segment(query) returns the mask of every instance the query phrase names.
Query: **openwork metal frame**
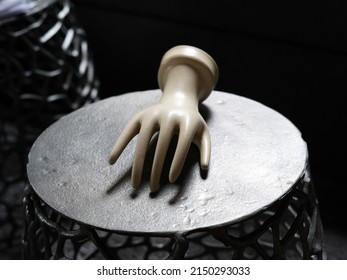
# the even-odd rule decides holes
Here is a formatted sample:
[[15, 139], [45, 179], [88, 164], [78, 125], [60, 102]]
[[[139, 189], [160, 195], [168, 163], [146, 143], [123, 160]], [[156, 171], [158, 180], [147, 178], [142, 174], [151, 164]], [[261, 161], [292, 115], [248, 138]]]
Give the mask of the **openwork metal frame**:
[[98, 80], [95, 74], [91, 54], [86, 39], [85, 33], [77, 21], [73, 7], [69, 0], [53, 0], [38, 7], [28, 14], [15, 16], [0, 22], [0, 168], [0, 252], [0, 258], [21, 258], [21, 236], [23, 223], [22, 210], [22, 199], [25, 186], [27, 154], [33, 143], [43, 130], [62, 116], [82, 106], [98, 99]]
[[155, 234], [124, 232], [112, 232], [92, 227], [64, 217], [52, 209], [37, 196], [30, 186], [27, 186], [24, 200], [26, 227], [23, 242], [23, 250], [25, 258], [30, 259], [326, 259], [323, 237], [323, 232], [318, 208], [318, 204], [309, 175], [308, 170], [285, 196], [269, 207], [259, 213], [240, 222], [186, 232]]

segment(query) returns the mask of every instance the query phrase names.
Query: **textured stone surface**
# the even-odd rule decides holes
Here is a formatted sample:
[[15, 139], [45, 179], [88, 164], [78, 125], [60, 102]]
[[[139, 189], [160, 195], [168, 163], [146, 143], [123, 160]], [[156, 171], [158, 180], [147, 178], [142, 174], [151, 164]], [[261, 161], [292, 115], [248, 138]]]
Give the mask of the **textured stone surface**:
[[[88, 106], [64, 117], [50, 127], [41, 135], [33, 146], [29, 156], [28, 175], [31, 184], [40, 197], [52, 207], [66, 216], [90, 225], [111, 230], [139, 232], [164, 232], [187, 231], [198, 228], [208, 227], [242, 219], [264, 208], [284, 195], [304, 172], [307, 161], [307, 147], [296, 127], [284, 117], [275, 111], [257, 102], [235, 95], [214, 91], [201, 107], [201, 111], [209, 126], [212, 139], [212, 151], [210, 168], [207, 174], [201, 173], [198, 165], [199, 155], [195, 146], [191, 148], [183, 173], [175, 184], [167, 183], [168, 170], [164, 170], [161, 188], [155, 196], [149, 194], [148, 178], [155, 144], [150, 147], [145, 167], [142, 186], [136, 192], [131, 186], [130, 180], [131, 168], [136, 142], [136, 138], [131, 142], [115, 165], [111, 167], [107, 161], [112, 146], [131, 116], [148, 106], [157, 102], [160, 97], [160, 91], [137, 92], [107, 99]], [[169, 153], [165, 169], [169, 169], [172, 153]]]

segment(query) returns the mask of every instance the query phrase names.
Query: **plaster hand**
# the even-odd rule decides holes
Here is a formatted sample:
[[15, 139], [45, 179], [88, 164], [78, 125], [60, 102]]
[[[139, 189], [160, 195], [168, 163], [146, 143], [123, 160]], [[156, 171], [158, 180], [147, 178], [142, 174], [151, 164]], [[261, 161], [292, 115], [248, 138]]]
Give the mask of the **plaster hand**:
[[211, 143], [209, 131], [206, 123], [198, 111], [198, 105], [209, 96], [218, 79], [218, 69], [216, 63], [208, 54], [201, 50], [190, 46], [178, 46], [171, 49], [163, 56], [158, 73], [158, 81], [163, 93], [159, 103], [143, 110], [131, 119], [117, 140], [110, 154], [109, 163], [114, 164], [133, 137], [139, 133], [132, 170], [132, 183], [135, 188], [140, 186], [145, 157], [152, 138], [159, 130], [159, 135], [152, 166], [150, 182], [150, 188], [152, 192], [158, 191], [160, 177], [169, 145], [174, 134], [178, 134], [178, 142], [169, 173], [169, 182], [174, 182], [180, 174], [192, 141], [200, 148], [200, 164], [202, 169], [208, 169], [211, 150]]

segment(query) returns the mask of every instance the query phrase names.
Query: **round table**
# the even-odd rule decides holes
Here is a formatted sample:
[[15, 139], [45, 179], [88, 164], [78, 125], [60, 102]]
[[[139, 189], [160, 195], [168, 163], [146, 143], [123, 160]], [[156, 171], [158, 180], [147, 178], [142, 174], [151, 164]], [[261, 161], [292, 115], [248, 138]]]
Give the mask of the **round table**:
[[139, 111], [159, 101], [161, 92], [157, 90], [142, 92], [135, 92], [103, 100], [78, 110], [62, 118], [51, 126], [37, 139], [30, 152], [27, 172], [30, 184], [25, 198], [27, 227], [25, 238], [27, 258], [67, 258], [156, 259], [160, 258], [255, 259], [320, 259], [325, 257], [318, 206], [310, 181], [307, 148], [298, 129], [281, 114], [253, 100], [227, 93], [215, 91], [199, 108], [209, 127], [212, 140], [211, 163], [207, 173], [199, 169], [199, 150], [192, 145], [180, 177], [174, 185], [167, 181], [168, 172], [177, 140], [173, 139], [165, 162], [159, 191], [152, 195], [149, 190], [149, 176], [155, 147], [156, 137], [152, 140], [144, 169], [143, 183], [139, 189], [132, 189], [130, 180], [136, 137], [132, 140], [115, 165], [109, 166], [107, 159], [115, 141], [130, 118]]

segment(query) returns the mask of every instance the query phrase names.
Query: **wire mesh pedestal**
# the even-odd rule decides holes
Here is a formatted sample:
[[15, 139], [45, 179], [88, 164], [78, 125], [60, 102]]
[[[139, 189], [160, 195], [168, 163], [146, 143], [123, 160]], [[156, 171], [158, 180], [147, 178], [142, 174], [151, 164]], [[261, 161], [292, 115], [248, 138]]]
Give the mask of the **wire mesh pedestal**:
[[31, 0], [31, 8], [25, 13], [0, 19], [0, 157], [0, 259], [17, 259], [21, 257], [21, 237], [23, 222], [22, 211], [22, 200], [26, 177], [26, 166], [28, 152], [34, 141], [44, 129], [63, 115], [98, 99], [98, 80], [95, 73], [91, 55], [83, 28], [78, 24], [73, 7], [69, 0]]
[[[276, 112], [254, 101], [234, 95], [214, 91], [201, 111], [209, 126], [213, 141], [211, 165], [207, 175], [198, 169], [198, 150], [192, 145], [182, 175], [174, 185], [166, 181], [168, 170], [164, 170], [160, 190], [156, 195], [150, 194], [148, 184], [151, 159], [155, 149], [155, 138], [148, 154], [147, 165], [144, 170], [144, 184], [139, 190], [132, 190], [130, 182], [130, 172], [135, 142], [131, 144], [116, 166], [108, 166], [107, 157], [115, 139], [131, 116], [136, 112], [156, 102], [160, 95], [159, 90], [127, 94], [104, 100], [77, 111], [61, 119], [44, 132], [35, 143], [30, 153], [27, 171], [30, 183], [24, 199], [26, 226], [23, 244], [24, 256], [29, 259], [260, 259], [325, 259], [323, 232], [318, 209], [318, 204], [310, 178], [307, 156], [307, 148], [298, 131], [289, 121]], [[175, 146], [174, 140], [165, 166], [169, 169]]]

